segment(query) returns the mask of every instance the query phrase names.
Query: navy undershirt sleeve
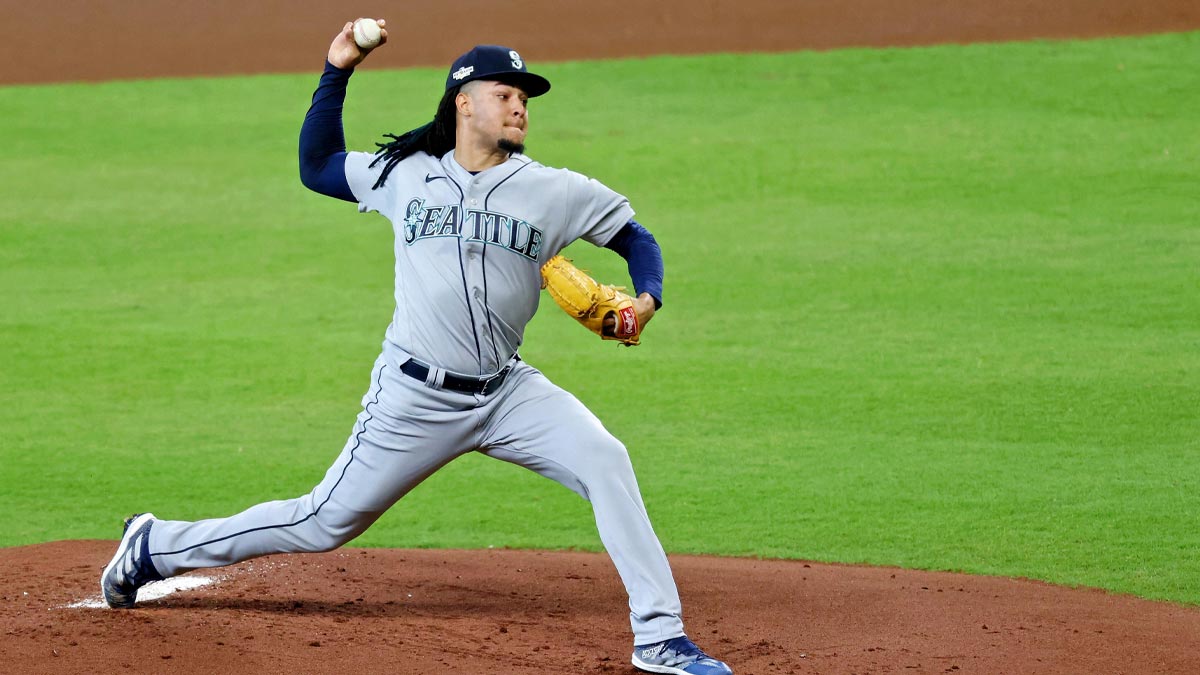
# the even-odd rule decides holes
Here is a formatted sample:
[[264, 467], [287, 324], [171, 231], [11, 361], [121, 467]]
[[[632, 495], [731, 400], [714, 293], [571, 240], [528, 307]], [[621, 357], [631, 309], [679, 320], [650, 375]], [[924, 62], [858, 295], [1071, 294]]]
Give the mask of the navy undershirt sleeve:
[[631, 220], [604, 246], [618, 254], [627, 261], [630, 278], [638, 295], [644, 292], [649, 293], [655, 301], [656, 309], [662, 307], [662, 291], [664, 271], [661, 250], [652, 234], [635, 220]]
[[342, 120], [342, 110], [348, 81], [354, 69], [342, 70], [327, 61], [325, 68], [301, 129], [299, 141], [299, 166], [301, 182], [308, 188], [318, 193], [351, 202], [358, 202], [349, 186], [345, 173], [346, 150]]

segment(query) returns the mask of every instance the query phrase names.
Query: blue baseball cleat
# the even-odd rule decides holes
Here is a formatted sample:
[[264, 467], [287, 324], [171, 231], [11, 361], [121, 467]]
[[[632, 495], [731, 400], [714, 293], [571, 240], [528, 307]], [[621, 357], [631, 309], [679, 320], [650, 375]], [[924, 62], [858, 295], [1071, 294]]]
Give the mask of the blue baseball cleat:
[[642, 670], [655, 673], [665, 673], [677, 675], [732, 675], [732, 670], [728, 665], [706, 654], [685, 636], [675, 638], [654, 644], [635, 646], [632, 658], [632, 664]]
[[134, 606], [139, 588], [150, 582], [164, 579], [153, 566], [149, 558], [148, 547], [149, 532], [156, 517], [150, 513], [133, 515], [126, 520], [124, 534], [115, 554], [102, 573], [101, 586], [104, 597], [109, 606], [115, 608], [130, 608]]

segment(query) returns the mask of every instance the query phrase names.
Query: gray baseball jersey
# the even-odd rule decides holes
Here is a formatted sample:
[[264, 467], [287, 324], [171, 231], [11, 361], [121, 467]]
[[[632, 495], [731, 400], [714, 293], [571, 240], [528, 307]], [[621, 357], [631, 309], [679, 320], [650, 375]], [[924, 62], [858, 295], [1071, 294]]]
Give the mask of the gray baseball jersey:
[[[571, 171], [548, 168], [520, 154], [475, 175], [460, 167], [452, 152], [439, 159], [418, 152], [395, 166], [383, 187], [373, 190], [381, 165], [371, 169], [373, 154], [349, 153], [344, 172], [362, 211], [377, 211], [389, 219], [395, 231], [395, 312], [353, 432], [323, 480], [303, 497], [260, 504], [232, 517], [194, 522], [156, 520], [148, 538], [148, 553], [158, 574], [168, 577], [192, 569], [220, 566], [271, 553], [331, 550], [353, 539], [420, 482], [459, 455], [475, 451], [531, 469], [567, 487], [591, 502], [599, 535], [629, 593], [630, 619], [636, 644], [649, 644], [684, 635], [680, 602], [666, 556], [650, 524], [626, 449], [580, 401], [515, 356], [526, 325], [539, 305], [541, 264], [577, 238], [603, 246], [634, 214], [626, 199], [599, 183]], [[473, 394], [441, 387], [447, 373], [475, 377], [506, 373], [496, 389]], [[424, 382], [403, 368], [411, 359], [428, 369]]]
[[395, 312], [385, 340], [385, 355], [396, 364], [410, 356], [456, 373], [480, 376], [497, 372], [513, 357], [522, 342], [524, 329], [539, 305], [541, 264], [580, 237], [601, 247], [634, 216], [627, 200], [599, 182], [569, 170], [549, 168], [523, 155], [514, 155], [505, 163], [474, 175], [458, 164], [452, 151], [439, 160], [421, 152], [396, 166], [381, 189], [372, 190], [383, 166], [369, 167], [376, 156], [359, 152], [348, 154], [345, 175], [362, 211], [378, 211], [392, 222], [395, 232]]

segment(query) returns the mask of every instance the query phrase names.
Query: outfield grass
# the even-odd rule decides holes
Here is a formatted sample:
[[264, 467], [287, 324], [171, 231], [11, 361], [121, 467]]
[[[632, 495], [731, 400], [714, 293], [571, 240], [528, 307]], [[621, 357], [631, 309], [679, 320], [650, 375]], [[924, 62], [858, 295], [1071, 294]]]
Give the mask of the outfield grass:
[[[637, 350], [599, 343], [551, 307], [530, 325], [522, 355], [587, 403], [630, 448], [649, 509], [668, 551], [789, 557], [1026, 576], [1200, 604], [1200, 126], [1200, 33], [1117, 40], [547, 64], [555, 92], [533, 106], [530, 153], [546, 163], [581, 170], [627, 194], [665, 249], [666, 306]], [[295, 496], [319, 480], [348, 434], [391, 311], [391, 234], [384, 220], [305, 191], [296, 179], [295, 138], [318, 73], [306, 75], [1, 88], [0, 96], [0, 443], [0, 546], [70, 538], [116, 538], [121, 515], [141, 509], [185, 519], [224, 515], [263, 500]], [[430, 479], [355, 543], [368, 546], [600, 548], [586, 503], [547, 480], [483, 457], [469, 455]], [[384, 131], [403, 131], [432, 116], [442, 71], [362, 71], [353, 79], [345, 116], [350, 146], [365, 150]], [[606, 279], [624, 275], [620, 259], [584, 244], [570, 252]]]

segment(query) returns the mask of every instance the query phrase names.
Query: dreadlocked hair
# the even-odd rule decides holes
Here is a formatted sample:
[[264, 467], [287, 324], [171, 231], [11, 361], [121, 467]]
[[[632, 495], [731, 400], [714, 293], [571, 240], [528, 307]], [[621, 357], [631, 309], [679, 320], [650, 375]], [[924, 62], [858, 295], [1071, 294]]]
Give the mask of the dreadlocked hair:
[[404, 159], [418, 152], [424, 152], [438, 159], [455, 147], [456, 113], [456, 98], [462, 86], [452, 88], [446, 92], [439, 103], [434, 119], [429, 123], [400, 135], [384, 134], [385, 138], [392, 138], [389, 142], [376, 144], [379, 149], [369, 167], [372, 168], [382, 161], [384, 165], [380, 175], [371, 189], [377, 189], [383, 185], [393, 168]]

